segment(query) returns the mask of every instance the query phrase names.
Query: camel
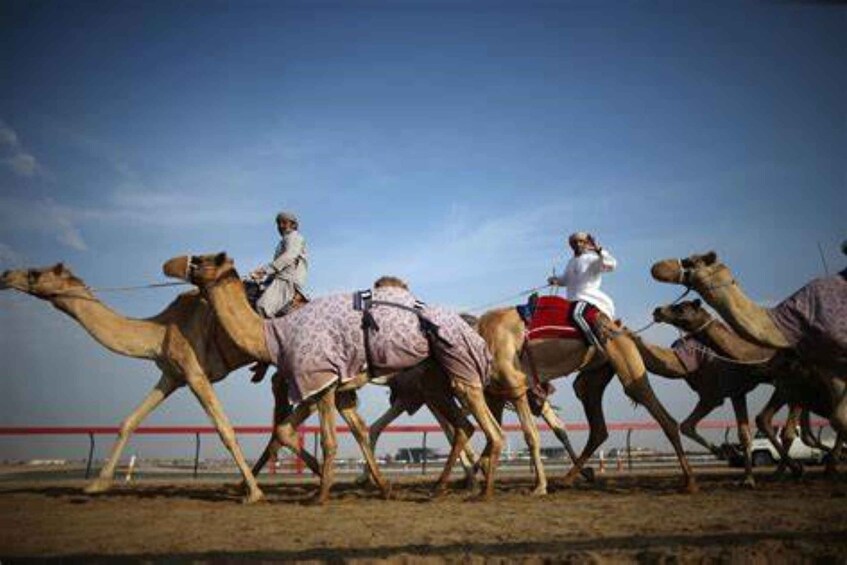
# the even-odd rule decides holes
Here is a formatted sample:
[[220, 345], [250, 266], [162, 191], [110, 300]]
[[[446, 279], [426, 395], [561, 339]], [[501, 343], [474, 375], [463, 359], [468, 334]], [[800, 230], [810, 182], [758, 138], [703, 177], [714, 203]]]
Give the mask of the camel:
[[[119, 355], [152, 360], [163, 373], [154, 388], [121, 424], [118, 437], [98, 477], [85, 487], [85, 493], [101, 493], [110, 489], [120, 456], [130, 436], [143, 420], [177, 389], [187, 385], [206, 411], [236, 463], [247, 487], [245, 502], [256, 502], [263, 496], [236, 440], [235, 434], [211, 385], [250, 361], [249, 357], [240, 351], [218, 324], [210, 307], [196, 290], [181, 294], [158, 315], [144, 319], [131, 319], [120, 315], [99, 301], [81, 279], [61, 263], [48, 268], [5, 271], [0, 279], [0, 289], [13, 289], [47, 301], [74, 319], [100, 344]], [[304, 459], [315, 469], [317, 464], [306, 455]]]
[[[773, 394], [756, 418], [757, 428], [765, 433], [780, 455], [779, 474], [787, 464], [796, 476], [802, 475], [802, 465], [789, 457], [787, 447], [796, 437], [795, 427], [799, 424], [802, 432], [801, 441], [828, 451], [810, 431], [809, 410], [829, 419], [834, 408], [823, 379], [813, 371], [799, 363], [796, 355], [790, 350], [777, 350], [749, 343], [741, 338], [703, 308], [701, 301], [697, 299], [657, 308], [653, 311], [655, 321], [670, 324], [703, 342], [708, 348], [728, 358], [722, 361], [713, 355], [706, 355], [706, 363], [725, 367], [729, 381], [766, 382], [775, 386]], [[790, 408], [783, 434], [777, 442], [772, 419], [778, 411], [789, 403]], [[834, 455], [828, 459], [827, 472], [833, 474], [841, 445], [841, 438], [839, 433]]]
[[[242, 474], [242, 488], [246, 493], [242, 501], [249, 503], [261, 500], [264, 496], [254, 477], [268, 460], [265, 453], [252, 470], [247, 465], [231, 425], [211, 385], [223, 379], [230, 373], [250, 362], [250, 358], [243, 353], [220, 327], [207, 301], [195, 290], [181, 294], [158, 315], [145, 319], [132, 319], [121, 316], [99, 301], [81, 279], [61, 263], [48, 268], [7, 271], [0, 278], [0, 289], [14, 289], [48, 301], [82, 325], [95, 340], [115, 353], [131, 357], [153, 360], [162, 372], [158, 383], [133, 412], [124, 419], [119, 428], [119, 435], [99, 476], [86, 486], [84, 492], [91, 494], [106, 492], [111, 488], [116, 468], [123, 450], [131, 435], [141, 422], [176, 390], [187, 385], [206, 411]], [[367, 428], [355, 412], [355, 393], [344, 393], [339, 405], [339, 410], [360, 445], [367, 442]], [[273, 379], [275, 421], [281, 421], [291, 412], [283, 380], [275, 375]], [[296, 433], [284, 437], [284, 445], [301, 458], [314, 473], [321, 474], [317, 460], [300, 445]], [[309, 407], [297, 407], [298, 418], [306, 419]]]
[[814, 368], [816, 373], [826, 375], [825, 382], [835, 403], [830, 420], [837, 433], [847, 438], [847, 269], [836, 275], [813, 280], [775, 308], [767, 309], [756, 304], [745, 294], [727, 267], [719, 261], [716, 253], [712, 251], [702, 255], [693, 255], [684, 259], [669, 259], [656, 262], [651, 269], [652, 277], [661, 282], [681, 285], [695, 289], [708, 304], [715, 309], [734, 331], [746, 340], [765, 347], [783, 350], [793, 349], [804, 364]]
[[[250, 307], [233, 262], [224, 252], [214, 255], [176, 257], [167, 261], [162, 268], [167, 276], [193, 282], [208, 300], [223, 329], [237, 346], [254, 361], [275, 364], [279, 361], [272, 353], [265, 339], [264, 322]], [[447, 378], [438, 378], [440, 372], [436, 370], [430, 386], [426, 388], [432, 399], [448, 418], [456, 431], [452, 447], [443, 471], [435, 485], [434, 494], [440, 494], [445, 490], [454, 464], [473, 431], [473, 427], [452, 401], [451, 391], [473, 415], [486, 437], [482, 468], [487, 479], [479, 498], [488, 499], [493, 495], [494, 473], [503, 444], [502, 432], [487, 407], [481, 390], [451, 375]], [[336, 404], [336, 393], [345, 390], [356, 390], [368, 382], [368, 373], [362, 372], [343, 384], [339, 384], [339, 375], [333, 372], [308, 376], [331, 383], [319, 393], [304, 399], [298, 406], [312, 407], [316, 405], [320, 420], [322, 458], [319, 488], [314, 503], [322, 504], [327, 501], [333, 480], [333, 466], [337, 445], [333, 411]], [[281, 439], [292, 434], [301, 421], [296, 412], [275, 427], [275, 434]], [[375, 460], [366, 442], [361, 446], [369, 462]], [[298, 312], [305, 312], [317, 303], [313, 301]], [[388, 379], [393, 375], [376, 373], [378, 377]], [[383, 483], [381, 477], [374, 476], [379, 485]]]
[[479, 319], [479, 330], [494, 355], [494, 369], [491, 383], [488, 388], [510, 393], [530, 450], [536, 477], [535, 494], [546, 493], [547, 483], [540, 455], [539, 434], [527, 402], [528, 374], [534, 371], [540, 381], [544, 382], [580, 370], [573, 386], [578, 398], [582, 401], [590, 427], [589, 437], [583, 450], [563, 480], [566, 485], [572, 484], [588, 459], [596, 449], [608, 436], [602, 409], [602, 392], [616, 373], [627, 395], [636, 402], [645, 406], [667, 436], [677, 454], [684, 477], [684, 490], [693, 493], [699, 489], [681, 444], [678, 425], [659, 401], [649, 384], [644, 363], [633, 340], [613, 322], [601, 314], [600, 324], [604, 337], [603, 352], [581, 340], [547, 339], [534, 340], [528, 343], [532, 361], [522, 354], [525, 341], [525, 325], [515, 308], [503, 308], [487, 312]]

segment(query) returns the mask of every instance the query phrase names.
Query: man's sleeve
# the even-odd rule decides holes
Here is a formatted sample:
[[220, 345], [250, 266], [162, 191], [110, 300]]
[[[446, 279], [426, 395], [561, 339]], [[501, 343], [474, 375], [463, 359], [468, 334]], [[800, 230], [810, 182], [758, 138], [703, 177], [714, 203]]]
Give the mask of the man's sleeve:
[[298, 232], [294, 232], [287, 235], [285, 239], [285, 251], [277, 257], [269, 264], [270, 270], [277, 273], [283, 270], [287, 267], [294, 264], [297, 259], [302, 254], [304, 245], [304, 238]]
[[614, 271], [617, 266], [617, 261], [607, 250], [603, 249], [599, 252], [600, 258], [601, 271], [606, 272]]
[[591, 262], [587, 269], [593, 273], [610, 272], [614, 270], [617, 265], [617, 261], [609, 252], [603, 249], [597, 254], [591, 254]]

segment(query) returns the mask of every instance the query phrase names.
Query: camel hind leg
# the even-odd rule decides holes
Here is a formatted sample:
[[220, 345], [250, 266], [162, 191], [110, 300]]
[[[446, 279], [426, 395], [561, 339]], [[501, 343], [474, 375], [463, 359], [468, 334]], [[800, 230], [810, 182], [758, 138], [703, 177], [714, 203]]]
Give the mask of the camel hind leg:
[[342, 417], [348, 425], [361, 450], [371, 477], [386, 499], [390, 496], [390, 485], [383, 477], [380, 471], [370, 443], [367, 427], [356, 409], [357, 398], [354, 390], [337, 392], [337, 407]]
[[118, 461], [130, 436], [148, 415], [154, 410], [178, 388], [183, 384], [171, 375], [164, 373], [152, 391], [147, 395], [136, 409], [121, 423], [118, 436], [112, 448], [106, 463], [101, 469], [97, 478], [85, 487], [84, 492], [91, 494], [105, 492], [111, 487]]
[[584, 465], [600, 445], [604, 443], [608, 437], [608, 432], [602, 407], [603, 393], [614, 375], [614, 370], [608, 363], [596, 368], [582, 371], [575, 380], [573, 386], [577, 397], [581, 403], [589, 425], [589, 436], [582, 451], [563, 479], [563, 486], [572, 486]]
[[[572, 464], [575, 464], [578, 458], [573, 448], [563, 421], [558, 416], [549, 402], [545, 400], [542, 405], [541, 410], [541, 415], [556, 437], [562, 444], [571, 459]], [[589, 467], [582, 467], [580, 472], [585, 479], [589, 482], [594, 482], [595, 478], [593, 469]]]
[[746, 399], [746, 395], [742, 394], [731, 398], [732, 403], [736, 418], [738, 439], [744, 450], [745, 477], [742, 485], [752, 488], [755, 487], [755, 480], [753, 476], [752, 463], [752, 435], [750, 431], [749, 419]]
[[485, 485], [479, 496], [484, 500], [490, 499], [493, 495], [495, 473], [504, 441], [502, 430], [489, 409], [482, 389], [470, 386], [463, 383], [454, 381], [453, 388], [456, 395], [476, 420], [486, 437], [486, 446], [483, 452], [483, 458], [487, 458]]
[[433, 487], [433, 496], [438, 497], [445, 492], [453, 467], [460, 454], [467, 444], [474, 431], [474, 427], [467, 419], [453, 400], [452, 394], [445, 384], [442, 379], [433, 380], [433, 386], [424, 390], [427, 404], [435, 413], [439, 413], [449, 422], [453, 429], [453, 437], [451, 441], [451, 449], [441, 474]]
[[541, 457], [540, 446], [540, 435], [533, 415], [530, 409], [526, 393], [523, 393], [512, 401], [518, 416], [525, 440], [530, 450], [531, 458], [536, 481], [536, 484], [531, 494], [535, 496], [547, 495], [547, 481]]
[[337, 441], [335, 421], [336, 399], [336, 384], [319, 393], [317, 400], [317, 405], [320, 422], [320, 430], [322, 455], [320, 487], [314, 499], [315, 504], [323, 504], [328, 500], [329, 494], [334, 478], [334, 463], [337, 452]]
[[233, 429], [210, 383], [202, 373], [190, 373], [186, 375], [188, 384], [192, 391], [200, 402], [215, 426], [222, 441], [235, 461], [246, 484], [247, 493], [242, 502], [251, 503], [261, 500], [264, 496], [255, 479], [250, 468], [247, 464], [237, 440]]
[[[388, 408], [385, 413], [370, 425], [368, 434], [370, 448], [372, 452], [376, 452], [376, 446], [381, 433], [395, 420], [402, 415], [404, 410], [399, 403], [393, 403]], [[367, 465], [360, 475], [355, 479], [355, 483], [360, 484], [366, 484], [373, 478], [369, 468]]]

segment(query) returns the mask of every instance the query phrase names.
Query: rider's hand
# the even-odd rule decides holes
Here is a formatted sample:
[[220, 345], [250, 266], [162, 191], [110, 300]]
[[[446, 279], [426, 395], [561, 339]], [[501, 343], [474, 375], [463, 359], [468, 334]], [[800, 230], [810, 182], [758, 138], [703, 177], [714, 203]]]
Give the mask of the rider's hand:
[[551, 276], [549, 278], [548, 276], [547, 283], [550, 285], [559, 285], [557, 277]]

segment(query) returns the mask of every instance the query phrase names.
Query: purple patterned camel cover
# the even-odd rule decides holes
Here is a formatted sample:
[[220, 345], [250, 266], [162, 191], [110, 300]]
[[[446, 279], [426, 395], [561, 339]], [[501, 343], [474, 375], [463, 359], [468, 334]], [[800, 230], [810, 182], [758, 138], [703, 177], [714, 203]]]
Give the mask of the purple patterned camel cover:
[[[362, 312], [353, 308], [353, 292], [318, 298], [283, 317], [264, 321], [264, 330], [267, 347], [280, 371], [289, 379], [289, 401], [299, 403], [337, 381], [347, 382], [363, 370], [366, 362], [362, 324]], [[491, 363], [491, 356], [482, 337], [457, 314], [437, 306], [425, 306], [421, 313], [439, 327], [439, 333], [452, 347], [437, 343], [433, 354], [452, 379], [459, 379], [476, 388], [487, 384]], [[412, 312], [389, 306], [373, 305], [370, 310], [380, 330], [371, 333], [371, 352], [376, 368], [390, 371], [408, 369], [429, 357], [429, 344], [420, 329], [418, 317]], [[373, 300], [398, 303], [411, 307], [415, 304], [415, 297], [406, 290], [395, 287], [385, 287], [373, 290]]]
[[817, 358], [821, 363], [837, 370], [842, 375], [847, 375], [847, 270], [837, 275], [815, 279], [800, 289], [768, 312], [779, 329], [792, 345]]

